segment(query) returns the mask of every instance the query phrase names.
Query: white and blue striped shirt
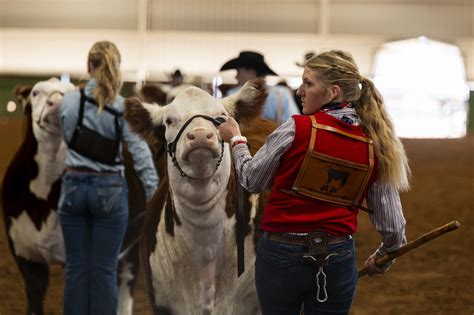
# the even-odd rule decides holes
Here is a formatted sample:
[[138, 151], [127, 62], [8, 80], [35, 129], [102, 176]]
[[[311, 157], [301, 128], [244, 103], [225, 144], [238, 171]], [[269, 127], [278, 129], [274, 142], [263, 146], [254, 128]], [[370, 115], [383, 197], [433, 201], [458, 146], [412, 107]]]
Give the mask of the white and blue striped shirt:
[[[267, 137], [266, 142], [256, 153], [254, 157], [252, 157], [246, 145], [238, 144], [233, 148], [232, 152], [239, 180], [245, 189], [252, 192], [270, 191], [273, 184], [273, 179], [279, 165], [281, 157], [290, 147], [293, 141], [295, 134], [295, 123], [291, 117], [271, 134]], [[371, 187], [368, 192], [367, 199], [368, 207], [374, 212], [370, 214], [370, 219], [375, 228], [382, 237], [382, 243], [375, 253], [376, 258], [383, 256], [387, 253], [397, 249], [406, 243], [405, 230], [406, 221], [403, 214], [399, 193], [395, 187], [376, 181]], [[327, 111], [326, 113], [340, 120], [344, 121], [351, 120], [354, 125], [359, 125], [360, 121], [356, 113], [354, 108], [348, 107], [340, 109]], [[383, 269], [387, 269], [394, 262], [389, 262]]]

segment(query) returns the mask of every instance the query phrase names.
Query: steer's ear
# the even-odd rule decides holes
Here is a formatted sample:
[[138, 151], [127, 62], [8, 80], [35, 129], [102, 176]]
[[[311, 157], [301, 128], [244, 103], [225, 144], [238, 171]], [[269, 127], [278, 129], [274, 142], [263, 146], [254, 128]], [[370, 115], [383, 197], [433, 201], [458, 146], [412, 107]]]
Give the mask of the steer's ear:
[[228, 113], [240, 123], [246, 123], [261, 115], [264, 103], [267, 96], [267, 92], [263, 78], [249, 81], [235, 94], [227, 97], [222, 100], [224, 106]]
[[125, 99], [124, 110], [124, 116], [130, 127], [132, 131], [136, 133], [144, 139], [150, 143], [152, 143], [155, 141], [154, 136], [154, 132], [155, 128], [162, 125], [162, 120], [164, 108], [159, 106], [146, 103], [142, 103], [137, 97], [134, 97]]
[[13, 94], [16, 103], [21, 105], [22, 109], [25, 113], [29, 109], [26, 107], [29, 107], [30, 112], [31, 110], [30, 95], [32, 88], [32, 86], [18, 85], [14, 88]]

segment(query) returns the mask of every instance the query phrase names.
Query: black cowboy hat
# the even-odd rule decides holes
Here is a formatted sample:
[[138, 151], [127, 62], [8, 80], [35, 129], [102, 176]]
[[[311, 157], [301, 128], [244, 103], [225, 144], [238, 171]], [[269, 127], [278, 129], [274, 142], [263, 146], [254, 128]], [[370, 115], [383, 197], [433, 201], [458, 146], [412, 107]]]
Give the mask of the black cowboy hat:
[[242, 51], [237, 58], [232, 59], [228, 61], [221, 67], [220, 71], [232, 69], [236, 69], [240, 67], [255, 69], [259, 75], [278, 75], [265, 63], [263, 55], [259, 53], [251, 51]]

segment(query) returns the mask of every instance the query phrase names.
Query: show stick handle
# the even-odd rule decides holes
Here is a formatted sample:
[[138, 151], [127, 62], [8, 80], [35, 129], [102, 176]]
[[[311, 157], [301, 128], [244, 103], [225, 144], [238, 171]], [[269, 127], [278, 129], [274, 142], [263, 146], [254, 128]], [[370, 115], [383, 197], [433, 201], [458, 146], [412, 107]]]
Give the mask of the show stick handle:
[[[375, 263], [379, 268], [389, 261], [403, 255], [408, 252], [448, 232], [455, 230], [460, 227], [460, 223], [457, 221], [453, 221], [422, 235], [414, 240], [409, 242], [405, 245], [394, 251], [376, 259]], [[363, 269], [359, 270], [358, 275], [359, 278], [367, 274], [367, 269], [365, 266]]]

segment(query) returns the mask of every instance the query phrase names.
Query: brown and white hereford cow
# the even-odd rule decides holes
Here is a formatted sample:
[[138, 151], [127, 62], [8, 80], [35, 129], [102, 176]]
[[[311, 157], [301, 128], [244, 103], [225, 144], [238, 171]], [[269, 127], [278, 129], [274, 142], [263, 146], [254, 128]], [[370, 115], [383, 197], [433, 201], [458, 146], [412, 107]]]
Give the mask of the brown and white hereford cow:
[[[6, 170], [2, 187], [2, 199], [3, 217], [9, 245], [24, 281], [28, 304], [26, 314], [44, 315], [43, 304], [48, 284], [49, 272], [49, 265], [55, 263], [63, 264], [65, 257], [63, 240], [57, 212], [61, 177], [65, 168], [66, 145], [62, 139], [59, 122], [59, 108], [63, 94], [76, 88], [71, 84], [61, 83], [57, 78], [36, 83], [32, 89], [24, 88], [16, 89], [17, 102], [25, 106], [26, 131], [23, 141]], [[131, 246], [137, 237], [144, 218], [139, 215], [145, 208], [145, 197], [143, 188], [133, 169], [130, 154], [124, 150], [125, 172], [129, 190], [129, 224], [123, 245], [127, 252], [123, 254], [119, 264], [119, 281], [120, 295], [119, 314], [132, 314], [132, 301], [131, 297], [138, 269], [138, 246]]]
[[[168, 183], [164, 180], [148, 207], [140, 247], [141, 257], [155, 314], [245, 315], [258, 314], [259, 310], [254, 280], [255, 240], [256, 221], [262, 205], [262, 199], [245, 191], [244, 198], [246, 228], [245, 245], [245, 272], [237, 278], [235, 195], [235, 185], [229, 146], [221, 141], [217, 128], [211, 119], [223, 115], [233, 116], [243, 126], [250, 126], [258, 121], [266, 95], [262, 81], [253, 81], [244, 86], [238, 94], [219, 100], [199, 88], [189, 87], [176, 96], [172, 103], [164, 107], [142, 103], [137, 99], [128, 99], [125, 104], [125, 117], [134, 131], [152, 143], [156, 142], [156, 128], [165, 127], [165, 136], [171, 158], [167, 160]], [[271, 130], [267, 128], [266, 133], [258, 136], [261, 144]]]

